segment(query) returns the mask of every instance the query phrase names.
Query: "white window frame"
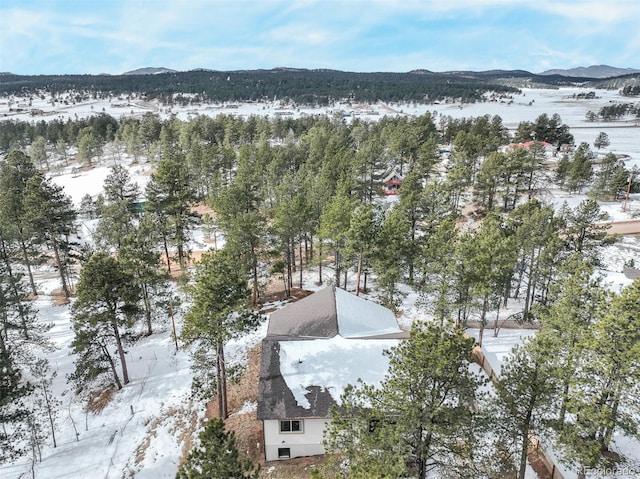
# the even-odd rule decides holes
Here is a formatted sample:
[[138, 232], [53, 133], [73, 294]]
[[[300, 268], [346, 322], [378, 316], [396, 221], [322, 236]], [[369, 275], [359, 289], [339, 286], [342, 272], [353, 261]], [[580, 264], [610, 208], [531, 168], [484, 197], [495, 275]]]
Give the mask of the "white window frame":
[[[304, 427], [303, 420], [299, 419], [295, 420], [279, 420], [279, 430], [281, 434], [300, 434], [304, 433]], [[289, 426], [289, 430], [283, 430], [283, 424], [288, 422]], [[300, 429], [294, 430], [293, 428], [293, 423], [298, 423]]]

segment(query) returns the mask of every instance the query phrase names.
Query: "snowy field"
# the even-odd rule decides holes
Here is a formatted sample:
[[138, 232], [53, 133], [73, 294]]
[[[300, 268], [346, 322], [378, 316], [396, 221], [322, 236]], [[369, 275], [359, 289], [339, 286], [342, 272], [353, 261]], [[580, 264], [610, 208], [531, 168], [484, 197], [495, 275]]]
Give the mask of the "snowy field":
[[[58, 447], [54, 449], [50, 443], [42, 451], [43, 460], [34, 464], [26, 457], [12, 464], [0, 465], [0, 478], [9, 479], [32, 477], [32, 464], [35, 478], [117, 478], [128, 477], [162, 479], [174, 477], [185, 441], [193, 436], [199, 419], [204, 415], [203, 404], [193, 401], [190, 390], [192, 377], [187, 352], [176, 349], [169, 321], [159, 327], [160, 331], [130, 347], [128, 355], [131, 383], [117, 393], [100, 413], [85, 413], [86, 402], [76, 396], [66, 381], [66, 375], [73, 371], [73, 357], [69, 354], [72, 337], [69, 306], [54, 306], [48, 294], [59, 287], [56, 276], [42, 268], [37, 273], [38, 288], [44, 292], [34, 304], [42, 321], [53, 325], [49, 335], [59, 349], [49, 356], [52, 368], [57, 372], [53, 387], [62, 402], [57, 420]], [[117, 118], [154, 112], [165, 118], [173, 114], [185, 121], [200, 114], [215, 116], [219, 114], [285, 116], [319, 115], [340, 116], [347, 122], [356, 117], [373, 121], [385, 115], [418, 115], [426, 112], [457, 117], [500, 115], [507, 127], [514, 129], [520, 121], [531, 121], [543, 113], [560, 115], [578, 142], [585, 141], [591, 145], [600, 131], [607, 133], [611, 143], [607, 151], [629, 155], [628, 166], [640, 164], [640, 129], [635, 122], [587, 123], [584, 115], [614, 101], [630, 101], [618, 96], [615, 91], [596, 91], [598, 98], [591, 100], [568, 100], [571, 94], [589, 91], [572, 88], [557, 90], [525, 90], [523, 94], [515, 97], [513, 103], [485, 103], [470, 105], [359, 105], [340, 104], [326, 109], [300, 108], [275, 104], [204, 105], [169, 110], [152, 102], [108, 100], [61, 107], [36, 98], [24, 108], [42, 110], [43, 115], [15, 114], [8, 109], [29, 100], [0, 98], [0, 118], [36, 121], [57, 118], [80, 118], [105, 112]], [[76, 206], [85, 194], [97, 195], [113, 161], [105, 158], [96, 168], [78, 173], [68, 168], [53, 178], [73, 199]], [[627, 236], [617, 245], [609, 247], [604, 251], [605, 266], [603, 272], [614, 290], [631, 283], [621, 272], [623, 262], [633, 257], [640, 264], [640, 244], [637, 236]], [[497, 338], [493, 338], [491, 330], [487, 330], [484, 338], [486, 351], [493, 361], [500, 362], [519, 339], [522, 331], [502, 330]], [[429, 315], [416, 305], [417, 295], [406, 288], [407, 295], [401, 307], [400, 324], [407, 329], [416, 320], [429, 319]], [[266, 335], [266, 320], [255, 334], [229, 345], [229, 357], [240, 357]], [[149, 165], [132, 166], [131, 176], [143, 190], [149, 178]], [[559, 205], [566, 201], [573, 206], [583, 199], [584, 195], [573, 195], [552, 191], [549, 201]], [[623, 212], [619, 202], [601, 205], [616, 221], [631, 220], [630, 212]], [[640, 444], [621, 439], [616, 445], [640, 456]], [[304, 275], [304, 288], [316, 290], [317, 272]], [[207, 249], [198, 230], [191, 248], [195, 251]], [[81, 235], [88, 241], [94, 224], [86, 222]], [[640, 198], [633, 197], [631, 211], [640, 210]], [[573, 478], [569, 470], [564, 477]], [[125, 154], [123, 164], [129, 164]]]

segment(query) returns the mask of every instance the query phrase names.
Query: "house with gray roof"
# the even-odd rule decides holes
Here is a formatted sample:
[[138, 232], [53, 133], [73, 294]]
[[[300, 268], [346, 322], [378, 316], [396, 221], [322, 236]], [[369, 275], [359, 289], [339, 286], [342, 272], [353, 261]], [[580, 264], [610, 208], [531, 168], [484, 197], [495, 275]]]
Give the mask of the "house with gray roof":
[[382, 352], [397, 345], [401, 339], [408, 337], [408, 333], [401, 330], [392, 311], [376, 303], [334, 287], [330, 286], [271, 314], [266, 338], [262, 342], [261, 364], [259, 382], [257, 417], [263, 421], [265, 453], [266, 461], [324, 454], [323, 435], [333, 405], [339, 405], [340, 397], [348, 384], [356, 384], [359, 379], [368, 384], [379, 385], [388, 370], [388, 359]]

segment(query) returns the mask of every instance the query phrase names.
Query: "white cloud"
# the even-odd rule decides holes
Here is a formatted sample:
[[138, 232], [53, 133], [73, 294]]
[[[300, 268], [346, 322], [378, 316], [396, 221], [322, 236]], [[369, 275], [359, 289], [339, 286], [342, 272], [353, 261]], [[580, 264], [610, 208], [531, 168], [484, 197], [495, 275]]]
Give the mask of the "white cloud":
[[280, 27], [264, 33], [261, 37], [270, 39], [279, 42], [296, 44], [319, 45], [326, 45], [332, 42], [336, 38], [334, 34], [328, 30], [320, 29], [312, 25], [293, 24]]

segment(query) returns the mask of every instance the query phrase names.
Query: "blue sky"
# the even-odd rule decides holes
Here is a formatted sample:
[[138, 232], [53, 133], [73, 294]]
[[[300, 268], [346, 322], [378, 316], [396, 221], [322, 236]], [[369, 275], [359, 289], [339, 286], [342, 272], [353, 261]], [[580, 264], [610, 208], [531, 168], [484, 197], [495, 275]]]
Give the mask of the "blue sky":
[[283, 67], [328, 68], [349, 71], [386, 71], [403, 72], [421, 68], [436, 71], [464, 70], [517, 69], [539, 72], [549, 69], [606, 64], [619, 67], [640, 68], [640, 1], [636, 0], [341, 0], [0, 0], [0, 71], [22, 74], [116, 74], [146, 66], [165, 67], [180, 70], [199, 68], [227, 70]]

